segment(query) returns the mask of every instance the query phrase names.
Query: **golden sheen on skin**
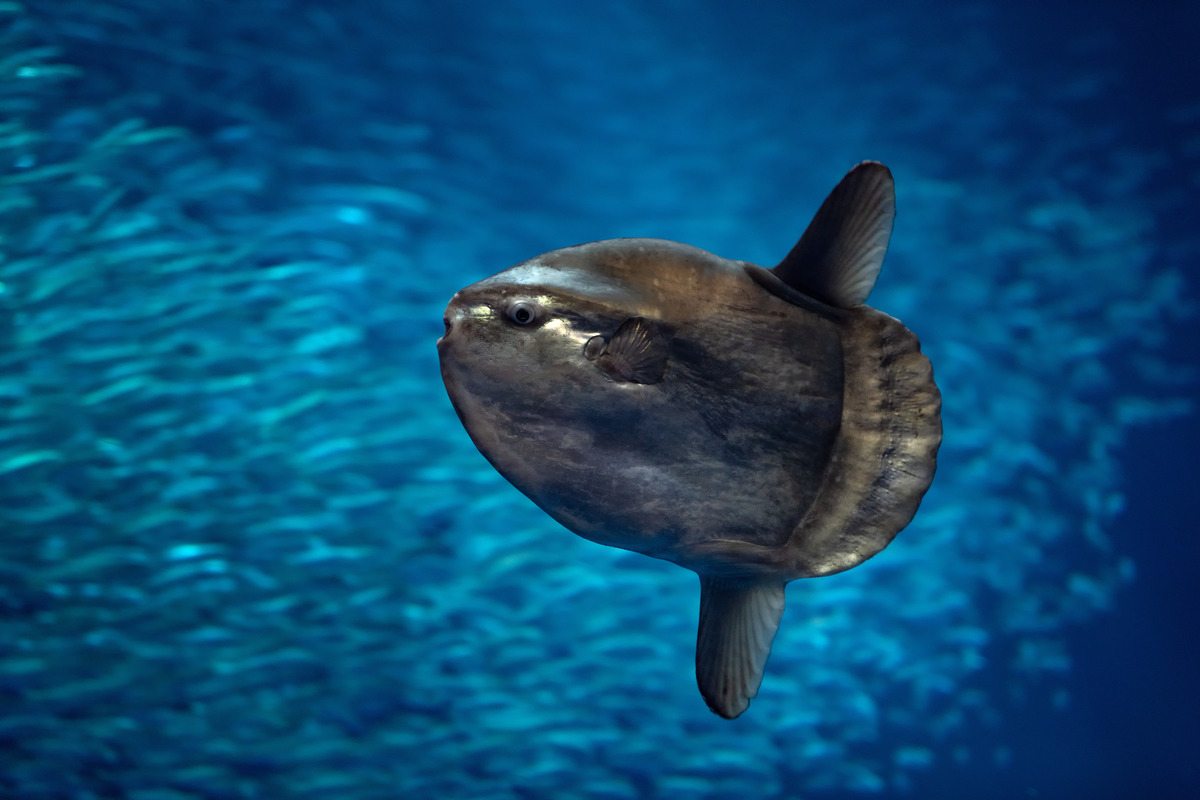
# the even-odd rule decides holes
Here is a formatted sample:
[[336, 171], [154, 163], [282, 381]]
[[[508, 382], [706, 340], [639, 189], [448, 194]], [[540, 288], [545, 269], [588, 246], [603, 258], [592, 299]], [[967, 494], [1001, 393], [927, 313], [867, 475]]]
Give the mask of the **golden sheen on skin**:
[[912, 518], [933, 477], [941, 437], [940, 396], [916, 336], [897, 320], [864, 304], [882, 266], [895, 217], [893, 176], [878, 162], [863, 162], [850, 171], [830, 194], [791, 253], [772, 269], [724, 258], [681, 243], [651, 239], [617, 239], [569, 247], [536, 257], [457, 292], [445, 311], [446, 334], [438, 342], [442, 375], [451, 401], [474, 444], [502, 475], [562, 525], [586, 539], [674, 562], [698, 573], [702, 590], [695, 670], [700, 691], [713, 712], [731, 719], [741, 714], [756, 694], [784, 606], [784, 586], [793, 579], [833, 574], [854, 567], [882, 550]]

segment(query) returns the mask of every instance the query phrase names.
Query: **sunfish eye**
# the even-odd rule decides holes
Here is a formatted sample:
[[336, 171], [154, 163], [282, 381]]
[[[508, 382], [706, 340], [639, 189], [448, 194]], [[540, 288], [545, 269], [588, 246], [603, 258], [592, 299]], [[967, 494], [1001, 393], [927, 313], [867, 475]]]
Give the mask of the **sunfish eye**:
[[507, 309], [506, 313], [509, 319], [514, 323], [521, 326], [525, 326], [531, 324], [540, 317], [542, 310], [541, 306], [536, 303], [529, 300], [517, 300], [510, 304]]

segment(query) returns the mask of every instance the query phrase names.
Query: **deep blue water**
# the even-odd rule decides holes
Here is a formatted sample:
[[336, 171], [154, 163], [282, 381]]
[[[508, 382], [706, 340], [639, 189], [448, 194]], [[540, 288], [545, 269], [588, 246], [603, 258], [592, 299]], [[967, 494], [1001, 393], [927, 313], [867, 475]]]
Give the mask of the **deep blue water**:
[[[1200, 79], [1191, 64], [1200, 18], [1195, 2], [1058, 4], [1047, 10], [1000, 2], [798, 3], [468, 3], [122, 0], [0, 2], [0, 786], [0, 796], [25, 798], [772, 797], [1200, 797], [1195, 527], [1196, 379]], [[944, 397], [945, 438], [936, 481], [914, 523], [879, 557], [841, 576], [795, 583], [759, 698], [733, 723], [712, 716], [694, 688], [695, 578], [674, 566], [592, 545], [562, 530], [494, 473], [470, 444], [442, 391], [433, 344], [454, 290], [550, 248], [615, 236], [661, 236], [770, 266], [786, 253], [827, 191], [852, 164], [869, 157], [889, 164], [897, 180], [898, 223], [872, 304], [902, 319], [923, 339]]]

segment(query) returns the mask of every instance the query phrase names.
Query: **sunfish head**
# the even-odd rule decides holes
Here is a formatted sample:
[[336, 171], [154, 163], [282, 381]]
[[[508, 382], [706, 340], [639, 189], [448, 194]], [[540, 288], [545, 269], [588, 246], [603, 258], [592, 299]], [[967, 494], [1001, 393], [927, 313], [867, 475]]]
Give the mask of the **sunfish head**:
[[[450, 400], [477, 448], [504, 477], [554, 516], [561, 509], [554, 499], [578, 492], [574, 483], [584, 479], [584, 457], [605, 429], [618, 428], [629, 398], [621, 391], [627, 382], [615, 382], [589, 358], [607, 332], [610, 336], [636, 309], [646, 310], [633, 291], [610, 280], [571, 248], [540, 256], [459, 291], [452, 298], [444, 314], [445, 335], [437, 342], [442, 375]], [[574, 527], [576, 519], [561, 520]]]
[[671, 353], [676, 331], [698, 317], [712, 314], [707, 299], [734, 290], [753, 293], [758, 288], [728, 262], [700, 249], [662, 240], [628, 239], [592, 243], [546, 253], [457, 292], [443, 316], [446, 330], [438, 345], [442, 375], [452, 403], [477, 448], [503, 476], [566, 527], [594, 541], [665, 557], [680, 538], [678, 513], [671, 502], [672, 484], [681, 479], [668, 468], [684, 459], [676, 450], [694, 446], [701, 418], [681, 410], [671, 372], [686, 369]]
[[569, 249], [543, 255], [463, 289], [453, 296], [444, 315], [445, 333], [438, 343], [442, 374], [452, 402], [477, 445], [494, 464], [503, 455], [495, 451], [496, 437], [507, 431], [520, 430], [524, 436], [545, 433], [546, 424], [562, 424], [597, 412], [597, 394], [619, 386], [594, 363], [601, 340], [638, 312], [647, 313], [648, 305], [635, 291], [614, 282]]

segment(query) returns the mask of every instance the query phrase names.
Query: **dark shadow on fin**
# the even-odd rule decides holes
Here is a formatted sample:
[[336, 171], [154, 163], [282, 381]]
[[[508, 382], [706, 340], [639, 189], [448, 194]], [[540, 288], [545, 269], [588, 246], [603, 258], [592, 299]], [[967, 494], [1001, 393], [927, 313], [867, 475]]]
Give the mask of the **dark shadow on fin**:
[[827, 304], [809, 296], [785, 283], [772, 271], [757, 265], [745, 263], [744, 270], [753, 280], [765, 289], [786, 302], [813, 312], [830, 319], [843, 319], [847, 310]]

